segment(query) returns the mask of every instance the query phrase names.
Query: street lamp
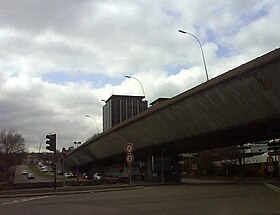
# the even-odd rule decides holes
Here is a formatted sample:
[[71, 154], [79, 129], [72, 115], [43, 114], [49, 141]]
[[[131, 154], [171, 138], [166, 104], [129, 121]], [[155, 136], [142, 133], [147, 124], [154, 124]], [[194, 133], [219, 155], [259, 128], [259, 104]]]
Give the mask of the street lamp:
[[206, 76], [208, 82], [209, 79], [207, 69], [205, 60], [204, 53], [201, 42], [199, 40], [195, 35], [186, 31], [180, 30], [177, 31], [184, 34], [188, 34], [195, 38], [199, 44], [201, 51], [204, 65]]
[[97, 122], [95, 118], [96, 117], [94, 117], [90, 115], [87, 114], [84, 116], [93, 118], [96, 124], [96, 126], [98, 134], [99, 134], [99, 130]]
[[[77, 167], [76, 173], [77, 171], [77, 182], [79, 182], [79, 169], [78, 160], [77, 162], [77, 166], [76, 169]], [[76, 141], [73, 143], [78, 146], [75, 148], [79, 148], [78, 147], [81, 143], [79, 140], [78, 142]], [[78, 154], [77, 155], [78, 157]]]
[[134, 79], [139, 82], [140, 85], [141, 85], [142, 91], [144, 97], [144, 101], [146, 101], [146, 98], [143, 86], [141, 82], [140, 82], [141, 81], [136, 78], [132, 76], [125, 75], [125, 78], [130, 78]]

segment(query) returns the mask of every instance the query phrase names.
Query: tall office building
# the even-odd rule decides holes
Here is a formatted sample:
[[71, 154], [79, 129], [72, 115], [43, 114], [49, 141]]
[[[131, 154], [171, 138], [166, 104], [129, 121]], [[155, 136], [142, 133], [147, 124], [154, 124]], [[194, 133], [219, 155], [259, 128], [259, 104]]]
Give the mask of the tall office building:
[[105, 100], [105, 104], [103, 107], [103, 131], [105, 131], [118, 124], [134, 116], [147, 109], [148, 108], [147, 101], [143, 101], [144, 97], [145, 96], [137, 96], [117, 95], [112, 95], [106, 102]]

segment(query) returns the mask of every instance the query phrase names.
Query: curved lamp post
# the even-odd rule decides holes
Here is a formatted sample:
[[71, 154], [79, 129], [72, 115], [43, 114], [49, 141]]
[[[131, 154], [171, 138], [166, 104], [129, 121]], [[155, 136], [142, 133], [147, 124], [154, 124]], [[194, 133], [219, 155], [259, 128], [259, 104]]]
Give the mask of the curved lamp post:
[[206, 76], [208, 82], [209, 79], [207, 69], [205, 59], [204, 53], [201, 42], [199, 40], [195, 35], [186, 31], [180, 30], [177, 31], [184, 34], [188, 34], [195, 38], [199, 44], [201, 51], [204, 65]]
[[96, 124], [96, 126], [98, 134], [99, 134], [99, 130], [97, 122], [95, 118], [96, 117], [94, 117], [90, 115], [87, 114], [84, 116], [93, 118]]
[[139, 82], [140, 86], [141, 84], [142, 92], [144, 97], [144, 101], [146, 101], [146, 98], [143, 86], [139, 79], [136, 78], [132, 76], [126, 75], [125, 74], [125, 78], [130, 78], [134, 79]]

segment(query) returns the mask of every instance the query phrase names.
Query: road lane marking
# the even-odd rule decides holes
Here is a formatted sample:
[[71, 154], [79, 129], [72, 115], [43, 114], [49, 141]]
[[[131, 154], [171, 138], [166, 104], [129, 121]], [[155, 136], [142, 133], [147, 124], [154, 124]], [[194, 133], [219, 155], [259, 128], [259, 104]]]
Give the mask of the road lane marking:
[[277, 187], [273, 185], [266, 183], [264, 183], [266, 186], [270, 188], [279, 193], [280, 193], [280, 188]]
[[56, 195], [52, 195], [50, 196], [42, 196], [29, 198], [19, 199], [15, 200], [2, 203], [2, 205], [8, 205], [20, 203], [25, 202], [36, 200], [43, 199], [50, 197], [52, 197]]

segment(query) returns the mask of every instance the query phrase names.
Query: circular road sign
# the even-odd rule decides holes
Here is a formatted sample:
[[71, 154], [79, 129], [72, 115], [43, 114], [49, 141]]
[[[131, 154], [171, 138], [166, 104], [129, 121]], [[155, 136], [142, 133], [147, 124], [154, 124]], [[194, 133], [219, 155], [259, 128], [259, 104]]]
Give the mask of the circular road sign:
[[132, 143], [128, 143], [126, 146], [126, 152], [128, 153], [132, 153], [134, 149], [134, 147]]
[[134, 161], [134, 155], [130, 153], [128, 153], [127, 155], [126, 153], [126, 159], [125, 157], [126, 160], [127, 165], [128, 164], [132, 164]]
[[272, 165], [270, 165], [269, 164], [268, 169], [269, 172], [273, 172], [274, 169]]
[[273, 163], [273, 161], [274, 161], [272, 156], [269, 156], [267, 159], [268, 164], [269, 163]]

